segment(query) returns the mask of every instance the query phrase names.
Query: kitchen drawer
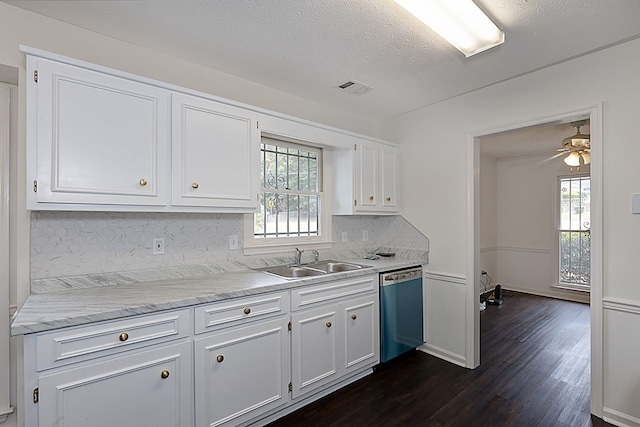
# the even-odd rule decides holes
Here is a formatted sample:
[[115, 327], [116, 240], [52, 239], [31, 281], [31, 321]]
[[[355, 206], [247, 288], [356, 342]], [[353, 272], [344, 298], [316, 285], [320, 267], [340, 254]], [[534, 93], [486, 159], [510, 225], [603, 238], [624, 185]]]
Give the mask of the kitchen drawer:
[[198, 334], [230, 326], [257, 319], [265, 318], [281, 314], [288, 312], [288, 303], [287, 292], [280, 292], [261, 295], [253, 297], [243, 298], [225, 301], [197, 307], [195, 309], [195, 333]]
[[37, 367], [38, 371], [107, 355], [127, 350], [189, 336], [189, 308], [185, 310], [161, 313], [147, 316], [139, 316], [123, 320], [97, 323], [81, 327], [67, 328], [50, 333], [39, 334], [36, 339], [37, 357]]
[[297, 310], [315, 306], [341, 298], [355, 296], [369, 292], [376, 291], [378, 286], [378, 275], [372, 275], [352, 279], [329, 282], [319, 285], [294, 289], [291, 292], [291, 310]]

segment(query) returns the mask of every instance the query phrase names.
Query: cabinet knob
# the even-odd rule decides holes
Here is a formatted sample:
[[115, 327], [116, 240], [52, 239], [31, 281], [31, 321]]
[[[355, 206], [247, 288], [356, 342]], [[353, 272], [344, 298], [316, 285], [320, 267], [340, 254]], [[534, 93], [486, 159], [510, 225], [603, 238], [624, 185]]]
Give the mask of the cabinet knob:
[[356, 314], [352, 314], [351, 317], [354, 321], [355, 320], [357, 319], [357, 315]]
[[369, 196], [369, 200], [372, 201], [374, 200], [374, 196]]
[[332, 323], [330, 322], [326, 322], [326, 327], [330, 328], [332, 325]]
[[168, 378], [170, 374], [168, 370], [163, 370], [161, 373], [161, 378], [164, 379]]
[[192, 184], [192, 188], [194, 189], [198, 189], [199, 187], [199, 186], [198, 182], [193, 182]]
[[146, 181], [148, 180], [144, 179], [145, 178], [139, 180], [139, 185], [142, 186], [146, 186], [148, 182]]
[[123, 342], [128, 340], [129, 337], [127, 333], [121, 333], [119, 336], [119, 340]]
[[391, 200], [391, 197], [387, 197], [386, 200], [388, 202], [392, 201]]
[[223, 362], [224, 358], [224, 356], [222, 355], [217, 355], [216, 359], [218, 363], [219, 363]]
[[248, 306], [246, 309], [245, 307], [243, 311], [245, 315], [246, 313], [247, 315], [251, 313], [251, 310]]

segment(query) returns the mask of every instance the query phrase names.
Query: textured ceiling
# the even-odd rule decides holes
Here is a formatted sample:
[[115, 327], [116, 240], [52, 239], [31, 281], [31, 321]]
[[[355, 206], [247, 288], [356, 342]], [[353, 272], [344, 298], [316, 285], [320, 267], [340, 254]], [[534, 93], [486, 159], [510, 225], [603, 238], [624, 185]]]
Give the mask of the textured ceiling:
[[[387, 118], [615, 44], [640, 36], [640, 0], [475, 0], [506, 34], [506, 44], [467, 59], [391, 0], [167, 0], [107, 1], [3, 0], [6, 3], [119, 39], [175, 56], [375, 121]], [[355, 80], [375, 89], [359, 97], [340, 92], [334, 87], [348, 80]]]

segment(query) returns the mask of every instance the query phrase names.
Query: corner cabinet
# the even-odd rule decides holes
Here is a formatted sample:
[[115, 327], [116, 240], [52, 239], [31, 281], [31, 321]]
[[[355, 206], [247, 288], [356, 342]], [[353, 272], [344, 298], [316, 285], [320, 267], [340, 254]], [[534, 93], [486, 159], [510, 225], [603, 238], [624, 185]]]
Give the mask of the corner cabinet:
[[172, 165], [173, 175], [172, 206], [210, 206], [224, 208], [236, 208], [254, 211], [258, 205], [257, 195], [259, 191], [258, 186], [260, 133], [257, 127], [256, 115], [249, 111], [220, 103], [187, 95], [174, 93], [172, 97]]
[[168, 118], [169, 91], [107, 74], [35, 57], [27, 56], [27, 69], [30, 74], [27, 86], [27, 120], [28, 194], [27, 203], [29, 209], [47, 209], [47, 203], [76, 204], [96, 204], [164, 206], [168, 203], [167, 185], [168, 173], [167, 160], [169, 123]]
[[351, 150], [338, 149], [332, 153], [334, 164], [334, 182], [336, 186], [334, 197], [334, 214], [342, 215], [351, 214], [362, 214], [391, 215], [399, 213], [397, 181], [398, 147], [363, 140], [355, 143]]

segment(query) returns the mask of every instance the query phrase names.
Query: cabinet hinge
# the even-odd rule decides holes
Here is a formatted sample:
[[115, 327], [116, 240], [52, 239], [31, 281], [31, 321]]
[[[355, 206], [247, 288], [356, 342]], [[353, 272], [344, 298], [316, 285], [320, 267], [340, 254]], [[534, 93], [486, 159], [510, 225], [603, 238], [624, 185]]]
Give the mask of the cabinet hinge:
[[292, 324], [290, 320], [288, 323], [288, 331], [291, 331], [292, 329]]
[[39, 388], [35, 388], [33, 391], [33, 402], [34, 404], [39, 402]]
[[355, 144], [353, 145], [354, 149], [353, 147], [354, 151], [357, 151], [357, 144]]
[[354, 206], [357, 206], [357, 200], [354, 199]]
[[37, 84], [38, 80], [38, 70], [34, 70], [34, 82], [36, 82]]
[[259, 121], [256, 121], [256, 128], [259, 129]]
[[292, 382], [289, 382], [288, 387], [288, 391], [291, 392], [293, 391], [293, 386]]
[[34, 180], [33, 183], [33, 191], [37, 193], [37, 180]]

